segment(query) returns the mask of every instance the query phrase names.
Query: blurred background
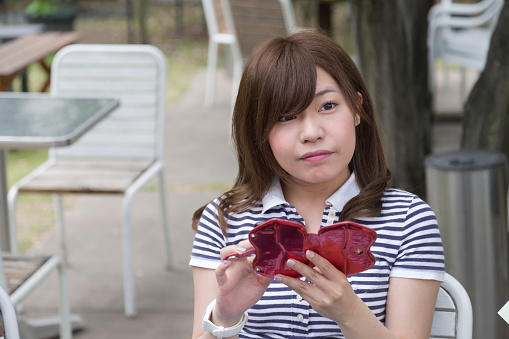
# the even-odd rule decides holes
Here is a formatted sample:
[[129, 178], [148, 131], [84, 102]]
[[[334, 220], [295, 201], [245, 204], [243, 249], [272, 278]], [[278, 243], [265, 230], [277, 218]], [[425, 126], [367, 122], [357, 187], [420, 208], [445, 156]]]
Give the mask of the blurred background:
[[[472, 248], [483, 249], [477, 259], [477, 267], [496, 266], [489, 277], [472, 267], [454, 273], [477, 300], [485, 299], [485, 292], [497, 289], [496, 308], [509, 299], [507, 235], [507, 169], [504, 158], [509, 154], [509, 34], [509, 6], [502, 0], [394, 0], [292, 0], [297, 27], [324, 30], [343, 46], [361, 69], [374, 100], [385, 150], [397, 185], [422, 197], [435, 209], [446, 243], [461, 248], [464, 257], [451, 255], [445, 270], [454, 271], [453, 262], [471, 262]], [[50, 31], [77, 31], [83, 44], [152, 44], [163, 52], [168, 62], [165, 134], [167, 186], [173, 268], [166, 272], [159, 258], [159, 233], [152, 230], [158, 222], [154, 185], [146, 186], [136, 199], [133, 219], [135, 238], [134, 245], [139, 313], [134, 320], [123, 315], [121, 258], [119, 200], [105, 196], [95, 200], [80, 196], [66, 195], [64, 201], [69, 227], [69, 277], [72, 309], [84, 317], [84, 330], [75, 334], [76, 338], [189, 338], [192, 324], [192, 274], [187, 264], [192, 244], [191, 217], [195, 210], [229, 188], [235, 180], [237, 164], [229, 139], [232, 86], [232, 55], [224, 45], [219, 48], [216, 94], [213, 105], [205, 105], [209, 32], [201, 0], [0, 0], [0, 26], [41, 23]], [[17, 221], [19, 247], [22, 253], [58, 253], [57, 238], [54, 231], [53, 203], [50, 194], [22, 194], [18, 199]], [[498, 6], [487, 21], [475, 28], [487, 33], [462, 31], [458, 26], [441, 30], [446, 34], [437, 40], [436, 59], [429, 58], [433, 45], [430, 33], [437, 24], [432, 21], [432, 5], [448, 6], [458, 3], [463, 14], [467, 9], [463, 5]], [[472, 172], [450, 167], [438, 169], [431, 178], [425, 162], [431, 155], [473, 149], [501, 154], [504, 159], [501, 172], [487, 166], [474, 167]], [[14, 150], [7, 152], [7, 186], [14, 184], [48, 158], [47, 150]], [[19, 311], [28, 318], [56, 313], [58, 297], [54, 280], [35, 291]], [[46, 80], [46, 73], [37, 62], [26, 68], [26, 83], [21, 76], [15, 77], [9, 90], [36, 92]], [[438, 53], [452, 42], [454, 48], [465, 48], [459, 54], [482, 59], [482, 65], [472, 66], [457, 59], [453, 62]], [[454, 153], [447, 164], [471, 166], [482, 159], [457, 160]], [[495, 321], [497, 309], [473, 311]], [[480, 244], [475, 234], [487, 234], [487, 241]], [[483, 14], [467, 12], [466, 18]], [[54, 55], [48, 55], [45, 61], [49, 65]], [[474, 285], [472, 275], [480, 277]], [[452, 33], [466, 33], [461, 38]], [[464, 199], [474, 195], [478, 200]], [[508, 338], [503, 334], [492, 338]], [[474, 189], [465, 193], [465, 186]]]

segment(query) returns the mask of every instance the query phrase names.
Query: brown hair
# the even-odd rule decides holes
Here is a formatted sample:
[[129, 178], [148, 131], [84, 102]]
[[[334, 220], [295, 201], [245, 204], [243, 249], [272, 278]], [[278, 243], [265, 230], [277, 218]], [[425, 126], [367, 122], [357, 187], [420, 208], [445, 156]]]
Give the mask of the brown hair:
[[[255, 49], [248, 59], [240, 84], [233, 115], [233, 139], [236, 149], [238, 164], [238, 173], [233, 188], [223, 195], [218, 206], [219, 220], [222, 231], [226, 236], [228, 215], [245, 211], [259, 203], [270, 187], [274, 176], [280, 177], [283, 181], [290, 182], [290, 177], [275, 160], [268, 141], [270, 131], [282, 113], [299, 113], [309, 106], [314, 98], [316, 87], [316, 68], [319, 67], [326, 71], [337, 83], [353, 112], [359, 114], [361, 122], [356, 128], [356, 144], [354, 154], [349, 166], [355, 173], [361, 192], [346, 204], [340, 216], [340, 220], [349, 220], [358, 217], [379, 215], [382, 206], [381, 198], [390, 181], [391, 175], [386, 163], [376, 124], [372, 102], [361, 74], [347, 53], [329, 37], [315, 32], [300, 32], [285, 38], [276, 38], [266, 41]], [[205, 206], [193, 213], [193, 228], [196, 232], [198, 223]], [[357, 93], [361, 93], [363, 99], [361, 104]]]

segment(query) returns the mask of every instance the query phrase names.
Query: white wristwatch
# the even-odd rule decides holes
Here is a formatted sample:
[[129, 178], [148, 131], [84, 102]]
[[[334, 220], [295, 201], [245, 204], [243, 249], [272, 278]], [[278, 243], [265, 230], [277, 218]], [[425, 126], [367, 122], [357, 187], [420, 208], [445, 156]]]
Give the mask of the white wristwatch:
[[225, 328], [222, 326], [218, 326], [214, 324], [210, 321], [212, 311], [216, 303], [216, 299], [214, 299], [208, 306], [205, 311], [202, 321], [202, 329], [211, 333], [215, 336], [220, 339], [225, 337], [229, 337], [238, 334], [242, 329], [246, 323], [248, 318], [247, 311], [243, 314], [241, 319], [236, 325], [229, 327]]

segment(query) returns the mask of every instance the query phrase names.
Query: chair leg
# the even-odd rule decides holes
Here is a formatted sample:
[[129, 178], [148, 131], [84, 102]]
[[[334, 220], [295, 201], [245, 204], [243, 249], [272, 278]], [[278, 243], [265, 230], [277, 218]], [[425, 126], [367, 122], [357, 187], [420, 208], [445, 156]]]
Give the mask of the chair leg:
[[163, 233], [163, 247], [165, 259], [165, 263], [166, 269], [170, 269], [171, 267], [170, 240], [170, 236], [168, 220], [168, 214], [166, 208], [167, 204], [166, 193], [165, 177], [164, 172], [164, 167], [159, 173], [159, 183], [160, 203]]
[[8, 204], [8, 208], [9, 226], [8, 224], [10, 240], [9, 238], [10, 252], [14, 254], [18, 254], [19, 252], [17, 234], [16, 215], [16, 211], [18, 192], [18, 186], [14, 186], [9, 190], [7, 198]]
[[460, 99], [462, 104], [463, 104], [466, 98], [466, 69], [465, 67], [461, 67], [460, 72], [461, 76], [460, 81]]
[[60, 330], [60, 339], [72, 339], [72, 328], [70, 311], [70, 307], [68, 285], [67, 270], [66, 263], [62, 258], [58, 269], [59, 271], [60, 305], [60, 315], [61, 319]]
[[216, 74], [217, 66], [218, 44], [210, 39], [209, 41], [208, 53], [207, 70], [206, 90], [205, 95], [205, 107], [211, 107], [214, 101], [215, 90]]
[[133, 317], [136, 315], [135, 296], [135, 281], [133, 265], [132, 244], [132, 230], [130, 216], [129, 214], [133, 196], [132, 194], [125, 194], [122, 204], [123, 221], [123, 274], [124, 296], [124, 312], [127, 317]]
[[63, 215], [63, 210], [62, 199], [60, 194], [53, 194], [53, 199], [55, 215], [55, 221], [59, 238], [60, 255], [65, 265], [68, 265], [68, 256], [66, 240], [66, 233]]

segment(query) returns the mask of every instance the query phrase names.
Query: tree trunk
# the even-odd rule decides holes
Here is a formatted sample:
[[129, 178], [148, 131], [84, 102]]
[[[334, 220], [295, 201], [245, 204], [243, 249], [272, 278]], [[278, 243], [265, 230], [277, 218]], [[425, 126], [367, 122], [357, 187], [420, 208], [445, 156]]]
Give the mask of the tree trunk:
[[353, 0], [354, 19], [356, 30], [357, 54], [362, 72], [374, 101], [383, 144], [393, 175], [393, 181], [397, 186], [415, 193], [424, 198], [425, 188], [424, 156], [431, 151], [430, 133], [431, 129], [431, 97], [428, 89], [427, 34], [427, 20], [428, 2], [420, 0], [393, 0], [389, 1], [371, 0]]
[[509, 157], [509, 32], [509, 2], [506, 1], [500, 15], [497, 26], [493, 34], [487, 58], [486, 66], [471, 92], [465, 104], [464, 109], [462, 147], [468, 149], [485, 149], [503, 152]]

